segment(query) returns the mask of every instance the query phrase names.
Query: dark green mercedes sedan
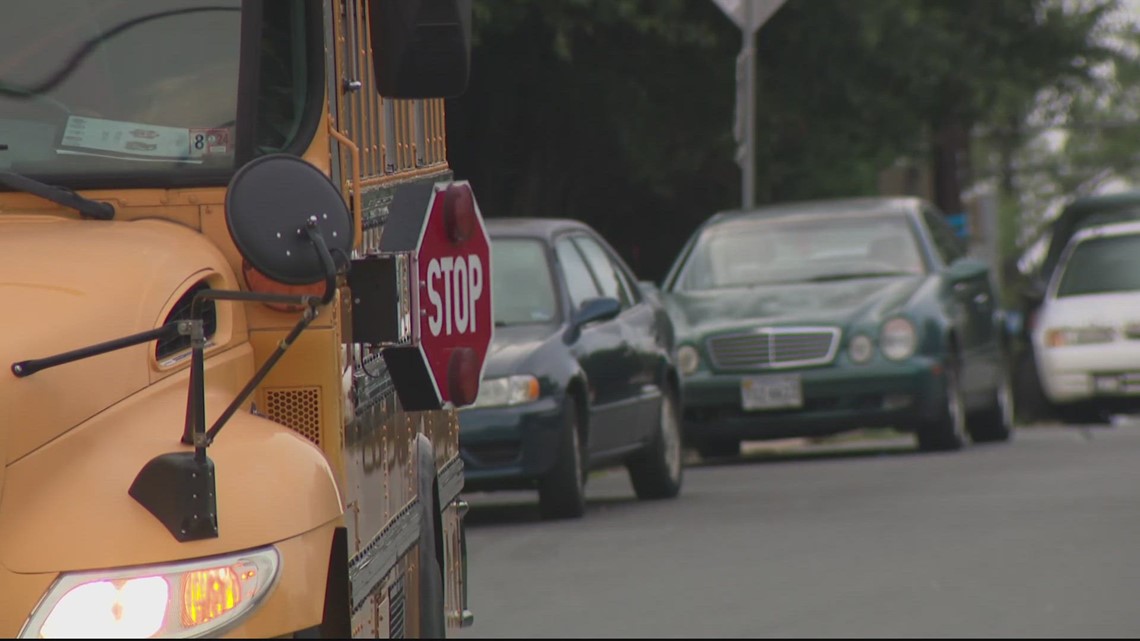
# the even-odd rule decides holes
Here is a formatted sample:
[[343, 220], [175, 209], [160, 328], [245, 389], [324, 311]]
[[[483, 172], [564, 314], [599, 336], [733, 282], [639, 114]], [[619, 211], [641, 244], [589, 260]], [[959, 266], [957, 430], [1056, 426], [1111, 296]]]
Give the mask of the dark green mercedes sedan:
[[663, 294], [677, 332], [677, 363], [682, 373], [685, 439], [705, 457], [737, 455], [742, 441], [828, 435], [868, 427], [884, 427], [914, 434], [920, 450], [955, 450], [968, 441], [1008, 441], [1014, 417], [1003, 320], [989, 265], [966, 255], [964, 245], [935, 206], [916, 198], [860, 198], [781, 204], [748, 211], [719, 213], [700, 226], [685, 245], [664, 281]]

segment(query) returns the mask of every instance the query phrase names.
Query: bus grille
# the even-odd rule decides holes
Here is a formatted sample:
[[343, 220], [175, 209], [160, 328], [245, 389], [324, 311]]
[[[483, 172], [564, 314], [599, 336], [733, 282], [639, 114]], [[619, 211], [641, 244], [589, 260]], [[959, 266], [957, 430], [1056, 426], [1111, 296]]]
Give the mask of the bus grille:
[[266, 391], [266, 415], [273, 420], [294, 430], [320, 446], [320, 387], [301, 387], [300, 388], [270, 389]]

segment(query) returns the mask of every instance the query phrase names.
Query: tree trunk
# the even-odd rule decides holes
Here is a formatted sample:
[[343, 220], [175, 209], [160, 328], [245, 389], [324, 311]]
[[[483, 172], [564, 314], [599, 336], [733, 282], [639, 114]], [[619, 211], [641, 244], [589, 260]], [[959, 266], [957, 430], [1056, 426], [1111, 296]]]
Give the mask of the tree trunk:
[[1006, 124], [1006, 128], [1000, 133], [999, 142], [1000, 166], [1000, 188], [1003, 196], [1010, 197], [1015, 196], [1016, 182], [1016, 171], [1014, 165], [1014, 155], [1021, 140], [1020, 129], [1020, 120], [1015, 117], [1010, 117]]
[[962, 191], [969, 180], [969, 147], [968, 128], [960, 119], [950, 117], [935, 125], [933, 140], [933, 154], [934, 192], [935, 204], [947, 215], [963, 213]]

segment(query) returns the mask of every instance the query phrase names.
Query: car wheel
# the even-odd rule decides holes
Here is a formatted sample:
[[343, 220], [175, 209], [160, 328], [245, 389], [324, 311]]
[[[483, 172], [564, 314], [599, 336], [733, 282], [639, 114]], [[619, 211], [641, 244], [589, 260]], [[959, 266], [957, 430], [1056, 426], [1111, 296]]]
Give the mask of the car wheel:
[[1056, 419], [1054, 408], [1045, 393], [1040, 380], [1038, 370], [1032, 348], [1026, 347], [1016, 359], [1014, 398], [1017, 413], [1015, 418], [1022, 423], [1028, 423]]
[[565, 420], [557, 459], [554, 466], [539, 482], [539, 509], [541, 517], [545, 519], [561, 519], [582, 517], [585, 510], [585, 478], [586, 470], [580, 434], [580, 422], [578, 405], [573, 398], [568, 398], [564, 412]]
[[683, 456], [681, 431], [677, 408], [678, 404], [675, 394], [669, 389], [662, 395], [657, 429], [653, 438], [645, 448], [627, 460], [626, 466], [637, 497], [642, 500], [664, 499], [676, 497], [680, 492], [683, 476]]
[[966, 413], [959, 383], [959, 373], [955, 363], [949, 361], [945, 368], [945, 403], [936, 419], [922, 423], [915, 432], [919, 449], [925, 451], [948, 451], [960, 449], [965, 443], [966, 435]]
[[1003, 366], [998, 387], [995, 391], [995, 397], [993, 406], [987, 410], [968, 416], [967, 426], [971, 439], [975, 442], [996, 442], [1007, 441], [1011, 438], [1015, 419], [1015, 403], [1011, 373], [1008, 366]]
[[741, 451], [741, 442], [739, 439], [727, 438], [706, 438], [698, 440], [695, 444], [697, 452], [702, 459], [726, 458], [739, 456]]

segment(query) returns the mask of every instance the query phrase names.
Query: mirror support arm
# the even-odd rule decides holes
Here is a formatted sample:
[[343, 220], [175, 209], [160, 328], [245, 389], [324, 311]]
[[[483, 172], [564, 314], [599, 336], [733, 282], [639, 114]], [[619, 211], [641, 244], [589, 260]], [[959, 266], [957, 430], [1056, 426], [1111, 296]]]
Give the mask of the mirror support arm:
[[[146, 464], [130, 487], [129, 494], [155, 516], [179, 542], [218, 537], [218, 520], [214, 463], [207, 456], [207, 449], [227, 421], [235, 414], [297, 338], [319, 314], [319, 307], [332, 301], [336, 292], [336, 264], [324, 240], [317, 231], [315, 217], [299, 232], [311, 241], [325, 270], [326, 290], [320, 299], [307, 295], [296, 296], [206, 289], [196, 294], [191, 303], [191, 320], [177, 322], [177, 332], [190, 335], [192, 352], [185, 424], [181, 442], [195, 447], [193, 452], [175, 452], [157, 456]], [[274, 302], [305, 306], [302, 316], [272, 354], [225, 409], [209, 430], [205, 429], [205, 390], [204, 355], [206, 340], [201, 305], [207, 300]], [[168, 332], [173, 324], [161, 329]]]
[[[336, 264], [323, 238], [317, 228], [317, 220], [314, 215], [298, 232], [313, 243], [325, 271], [325, 291], [322, 297], [289, 295], [209, 289], [199, 292], [194, 298], [191, 305], [191, 317], [197, 319], [201, 314], [200, 305], [207, 300], [222, 300], [305, 305], [305, 309], [301, 318], [208, 430], [205, 430], [204, 399], [204, 372], [201, 368], [205, 343], [204, 336], [200, 342], [192, 339], [193, 350], [190, 388], [190, 398], [187, 409], [187, 418], [181, 442], [188, 445], [193, 444], [197, 453], [200, 449], [204, 458], [204, 449], [211, 444], [224, 425], [237, 411], [300, 335], [318, 315], [320, 306], [328, 304], [335, 297], [337, 272]], [[198, 325], [201, 330], [201, 321], [196, 321]]]
[[206, 343], [204, 320], [194, 317], [178, 323], [179, 333], [190, 336], [192, 352], [184, 438], [191, 433], [195, 452], [173, 452], [159, 455], [149, 461], [139, 472], [128, 491], [129, 495], [156, 517], [180, 543], [218, 537], [218, 521], [215, 468], [206, 451], [207, 444], [204, 432], [205, 408], [204, 377], [204, 351]]
[[320, 302], [321, 305], [326, 305], [332, 301], [336, 290], [336, 284], [337, 268], [328, 247], [326, 242], [317, 227], [318, 219], [314, 216], [310, 216], [306, 226], [298, 232], [314, 244], [325, 271], [325, 292]]
[[186, 417], [182, 442], [195, 447], [194, 457], [196, 462], [204, 463], [206, 459], [205, 424], [204, 361], [205, 337], [203, 321], [195, 314], [192, 320], [187, 321], [191, 343], [191, 358]]
[[284, 339], [278, 345], [276, 349], [230, 404], [213, 425], [204, 435], [205, 445], [211, 444], [226, 422], [238, 409], [252, 393], [296, 339], [318, 315], [318, 307], [310, 301], [301, 318]]
[[121, 338], [43, 358], [20, 361], [12, 364], [11, 369], [13, 375], [20, 378], [29, 376], [39, 371], [50, 368], [158, 339], [172, 336], [182, 331], [179, 323], [169, 323], [161, 327]]

